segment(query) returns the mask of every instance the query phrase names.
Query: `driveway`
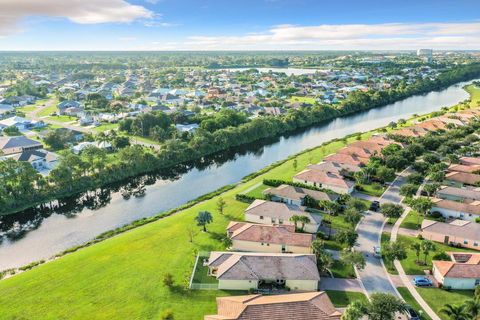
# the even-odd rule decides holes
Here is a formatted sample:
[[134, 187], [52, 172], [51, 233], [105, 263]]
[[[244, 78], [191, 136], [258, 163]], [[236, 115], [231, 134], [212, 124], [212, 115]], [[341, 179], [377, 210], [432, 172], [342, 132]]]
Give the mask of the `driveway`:
[[320, 290], [330, 290], [356, 292], [363, 292], [360, 282], [356, 279], [329, 278], [322, 278], [320, 282]]

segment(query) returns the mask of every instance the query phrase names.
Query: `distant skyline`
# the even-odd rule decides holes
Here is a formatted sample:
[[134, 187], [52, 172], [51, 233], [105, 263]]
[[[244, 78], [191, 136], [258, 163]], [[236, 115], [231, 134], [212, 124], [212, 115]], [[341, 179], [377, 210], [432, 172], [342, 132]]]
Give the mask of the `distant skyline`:
[[480, 50], [480, 0], [438, 0], [434, 1], [410, 0], [317, 1], [309, 0], [256, 0], [230, 1], [206, 0], [201, 1], [179, 0], [0, 0], [0, 50], [185, 50], [415, 50], [419, 48], [431, 48], [439, 50]]

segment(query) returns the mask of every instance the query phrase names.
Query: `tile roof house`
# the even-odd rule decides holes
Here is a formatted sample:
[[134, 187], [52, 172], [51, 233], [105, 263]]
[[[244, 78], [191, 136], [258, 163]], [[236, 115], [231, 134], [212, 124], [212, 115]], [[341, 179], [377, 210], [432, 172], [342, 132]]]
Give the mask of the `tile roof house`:
[[468, 173], [462, 172], [452, 171], [447, 173], [445, 176], [445, 182], [451, 185], [456, 186], [460, 186], [467, 185], [476, 186], [479, 182], [480, 184], [480, 175], [478, 174]]
[[24, 136], [15, 136], [13, 137], [0, 137], [0, 150], [3, 155], [7, 155], [19, 153], [26, 151], [34, 150], [43, 148], [43, 145], [39, 142], [28, 138]]
[[459, 160], [460, 164], [469, 165], [480, 165], [480, 158], [472, 157], [461, 157]]
[[18, 153], [8, 156], [8, 157], [13, 159], [17, 161], [21, 161], [28, 162], [32, 165], [32, 167], [38, 171], [44, 173], [42, 174], [47, 174], [51, 170], [58, 164], [58, 156], [54, 153], [46, 150], [40, 149], [36, 149], [34, 150], [29, 150]]
[[480, 253], [450, 252], [449, 254], [452, 261], [444, 261], [432, 260], [432, 273], [435, 278], [443, 287], [458, 290], [470, 290], [475, 289], [476, 286], [480, 285]]
[[341, 316], [340, 312], [336, 310], [328, 296], [325, 292], [308, 292], [279, 295], [270, 295], [266, 296], [258, 295], [233, 296], [217, 298], [217, 315], [206, 315], [203, 320], [290, 320], [294, 319], [299, 320], [339, 320]]
[[347, 164], [357, 166], [363, 166], [367, 164], [370, 158], [366, 158], [355, 155], [337, 153], [328, 156], [324, 158], [324, 161], [329, 162], [336, 162], [342, 164]]
[[450, 223], [446, 223], [425, 219], [424, 219], [421, 226], [421, 231], [424, 239], [430, 240], [450, 245], [460, 246], [477, 250], [480, 250], [480, 224], [471, 221], [459, 220], [454, 220]]
[[320, 188], [328, 189], [341, 194], [349, 194], [353, 192], [355, 183], [352, 181], [345, 179], [341, 176], [335, 173], [315, 170], [310, 169], [306, 169], [293, 177], [293, 181]]
[[448, 168], [449, 171], [459, 172], [470, 173], [476, 173], [480, 172], [480, 164], [451, 164]]
[[462, 202], [469, 203], [480, 200], [480, 188], [460, 188], [448, 186], [442, 186], [436, 193], [436, 197], [442, 199]]
[[302, 216], [306, 216], [310, 219], [310, 223], [306, 224], [304, 230], [310, 233], [316, 233], [320, 227], [322, 219], [321, 215], [311, 213], [304, 211], [304, 208], [299, 206], [276, 202], [261, 200], [255, 200], [245, 211], [245, 221], [263, 224], [284, 225], [294, 225], [294, 223], [288, 219], [295, 215]]
[[281, 202], [300, 206], [305, 205], [304, 201], [305, 197], [309, 196], [310, 197], [317, 201], [326, 200], [332, 201], [336, 201], [339, 196], [335, 194], [329, 194], [325, 192], [313, 190], [309, 189], [283, 184], [275, 188], [269, 188], [263, 191], [263, 195], [269, 195], [272, 201]]
[[452, 219], [459, 219], [473, 221], [480, 216], [480, 201], [476, 201], [469, 203], [463, 203], [444, 199], [432, 198], [433, 205], [430, 212], [439, 212], [443, 217]]
[[316, 257], [312, 254], [293, 254], [269, 253], [228, 252], [211, 252], [207, 264], [209, 271], [209, 275], [215, 277], [219, 282], [217, 287], [221, 290], [243, 290], [256, 289], [264, 287], [287, 287], [295, 291], [317, 291], [320, 278], [316, 263]]
[[232, 241], [231, 249], [235, 251], [260, 252], [287, 253], [312, 253], [311, 245], [316, 236], [305, 233], [295, 233], [295, 226], [287, 225], [280, 225], [276, 226], [272, 225], [257, 224], [242, 222], [230, 222], [227, 228], [227, 234]]
[[359, 166], [342, 163], [327, 161], [329, 162], [325, 161], [317, 164], [312, 164], [307, 167], [309, 169], [334, 173], [338, 175], [350, 177], [351, 175], [352, 177], [355, 172], [359, 172], [362, 168]]

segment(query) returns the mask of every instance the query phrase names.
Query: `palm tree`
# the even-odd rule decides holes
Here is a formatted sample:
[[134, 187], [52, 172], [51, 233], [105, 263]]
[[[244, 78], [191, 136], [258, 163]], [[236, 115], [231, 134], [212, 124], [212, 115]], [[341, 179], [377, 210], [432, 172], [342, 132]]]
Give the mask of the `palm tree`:
[[444, 314], [452, 320], [469, 320], [469, 316], [465, 310], [465, 306], [463, 305], [457, 305], [445, 304], [440, 310], [440, 312]]
[[309, 217], [307, 216], [300, 216], [298, 222], [302, 223], [301, 224], [301, 232], [303, 232], [306, 224], [310, 223], [311, 221]]
[[418, 264], [419, 264], [420, 258], [421, 248], [422, 250], [421, 244], [419, 242], [415, 242], [411, 244], [410, 248], [415, 251], [416, 257], [417, 257], [416, 262]]
[[196, 217], [195, 218], [196, 221], [198, 226], [202, 226], [204, 232], [207, 232], [206, 225], [212, 222], [213, 220], [211, 213], [207, 211], [200, 211]]
[[421, 245], [422, 250], [424, 255], [424, 260], [425, 266], [427, 263], [427, 258], [430, 252], [432, 252], [436, 251], [436, 247], [434, 243], [431, 241], [423, 241]]
[[465, 303], [464, 304], [466, 312], [470, 315], [473, 320], [479, 320], [480, 318], [480, 300], [478, 299], [472, 299], [465, 301]]
[[300, 216], [298, 215], [294, 215], [290, 217], [289, 220], [289, 221], [293, 222], [295, 226], [295, 230], [297, 230], [297, 225], [299, 221], [300, 223]]

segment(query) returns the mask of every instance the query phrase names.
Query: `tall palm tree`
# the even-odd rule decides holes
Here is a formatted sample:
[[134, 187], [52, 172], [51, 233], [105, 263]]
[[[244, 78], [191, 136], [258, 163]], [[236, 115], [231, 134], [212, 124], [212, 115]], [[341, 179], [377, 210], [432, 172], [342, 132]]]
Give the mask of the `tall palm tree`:
[[452, 320], [469, 320], [469, 316], [466, 311], [464, 305], [459, 305], [445, 304], [440, 310], [440, 312], [444, 314]]
[[300, 216], [298, 221], [301, 223], [301, 230], [303, 233], [306, 224], [310, 223], [311, 221], [309, 217], [307, 216]]
[[421, 244], [419, 242], [415, 242], [411, 244], [410, 248], [415, 251], [415, 254], [417, 258], [416, 261], [417, 264], [419, 264], [420, 258], [421, 249]]
[[297, 229], [298, 222], [300, 222], [300, 216], [296, 215], [294, 215], [290, 217], [289, 220], [290, 221], [294, 223], [295, 229], [296, 231]]

